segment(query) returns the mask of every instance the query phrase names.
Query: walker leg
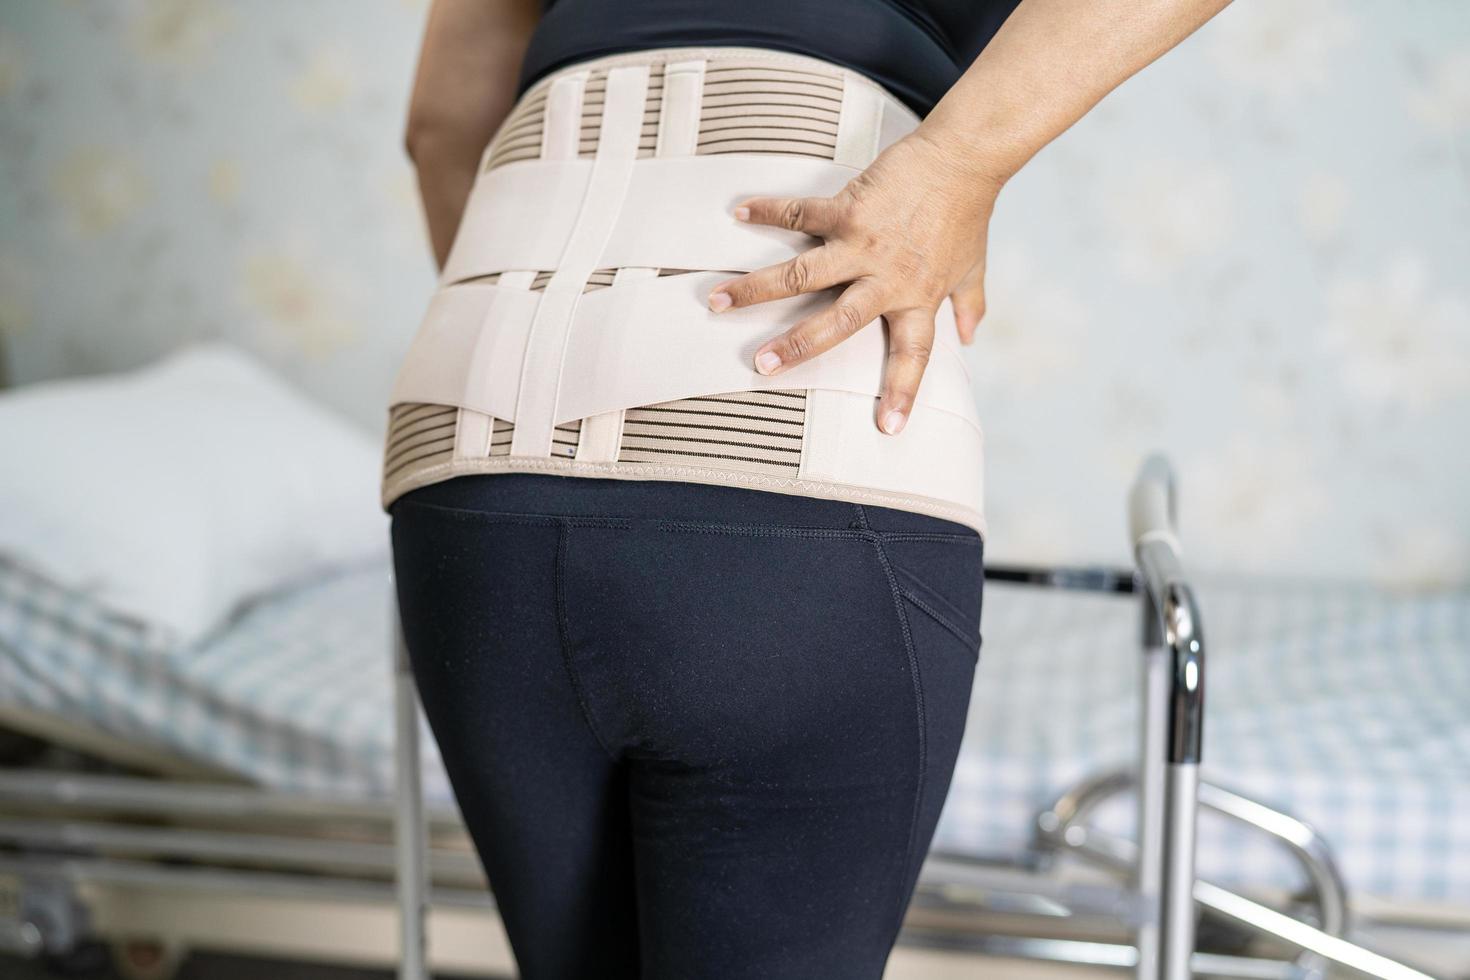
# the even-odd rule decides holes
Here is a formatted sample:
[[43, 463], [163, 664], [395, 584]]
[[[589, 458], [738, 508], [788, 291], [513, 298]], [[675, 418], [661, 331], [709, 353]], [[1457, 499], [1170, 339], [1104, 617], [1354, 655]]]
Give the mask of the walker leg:
[[[1198, 804], [1198, 769], [1202, 748], [1204, 645], [1197, 603], [1182, 571], [1177, 534], [1177, 504], [1173, 471], [1164, 457], [1156, 455], [1146, 460], [1129, 495], [1130, 533], [1145, 599], [1143, 639], [1149, 680], [1145, 692], [1145, 754], [1140, 771], [1140, 876], [1145, 894], [1153, 890], [1159, 903], [1144, 902], [1140, 940], [1139, 954], [1140, 978], [1148, 967], [1167, 980], [1188, 980], [1195, 938], [1194, 903], [1195, 840]], [[1162, 857], [1156, 861], [1158, 829], [1152, 824], [1161, 802], [1162, 806]], [[1154, 727], [1162, 728], [1161, 744], [1155, 743], [1147, 732]], [[1161, 800], [1155, 768], [1161, 764], [1164, 772]], [[1156, 912], [1157, 934], [1150, 935], [1147, 926]], [[1161, 670], [1151, 656], [1156, 649], [1164, 659]], [[1156, 689], [1155, 672], [1164, 678]], [[1149, 964], [1151, 947], [1158, 959]]]
[[397, 896], [400, 925], [400, 943], [399, 980], [427, 980], [425, 921], [427, 902], [426, 848], [427, 836], [421, 783], [417, 695], [406, 646], [398, 621], [395, 601], [394, 632], [395, 763], [396, 793], [394, 824]]
[[1167, 768], [1166, 791], [1164, 856], [1161, 880], [1161, 910], [1162, 918], [1159, 942], [1162, 971], [1165, 980], [1184, 980], [1192, 976], [1190, 964], [1195, 945], [1195, 850], [1198, 807], [1198, 765], [1194, 763], [1171, 763]]
[[1165, 767], [1169, 672], [1169, 653], [1159, 638], [1158, 617], [1146, 590], [1141, 590], [1143, 598], [1143, 680], [1140, 704], [1140, 747], [1136, 791], [1136, 830], [1139, 848], [1133, 883], [1139, 902], [1139, 917], [1135, 934], [1136, 957], [1135, 980], [1160, 980], [1162, 975], [1159, 951], [1162, 901], [1161, 891], [1164, 863]]

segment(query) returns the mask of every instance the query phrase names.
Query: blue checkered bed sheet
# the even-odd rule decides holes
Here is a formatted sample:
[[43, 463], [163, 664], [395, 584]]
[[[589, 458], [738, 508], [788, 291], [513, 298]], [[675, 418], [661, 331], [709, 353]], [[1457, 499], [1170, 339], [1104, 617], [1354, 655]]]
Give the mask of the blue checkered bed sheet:
[[[1373, 588], [1199, 576], [1195, 579], [1206, 641], [1204, 749], [1200, 776], [1306, 820], [1329, 841], [1352, 890], [1382, 897], [1470, 905], [1470, 593], [1398, 594]], [[1070, 783], [1100, 769], [1131, 765], [1137, 756], [1140, 675], [1139, 610], [1135, 599], [989, 584], [982, 617], [982, 651], [960, 760], [934, 846], [967, 853], [1013, 855], [1026, 845], [1035, 813]], [[1305, 881], [1282, 848], [1207, 810], [1201, 815], [1198, 873], [1222, 884], [1290, 888]], [[1098, 811], [1098, 826], [1132, 837], [1134, 824], [1131, 795]]]
[[[1292, 813], [1316, 826], [1333, 846], [1351, 888], [1386, 898], [1470, 905], [1470, 593], [1397, 594], [1372, 588], [1198, 578], [1208, 652], [1203, 776]], [[283, 790], [377, 796], [392, 792], [391, 589], [386, 565], [355, 569], [261, 601], [216, 635], [196, 647], [172, 648], [85, 600], [0, 560], [0, 718], [13, 705], [75, 719], [110, 735], [213, 765]], [[1133, 599], [989, 584], [982, 625], [984, 640], [965, 740], [934, 847], [1003, 858], [1025, 849], [1035, 811], [1073, 781], [1100, 768], [1131, 764], [1138, 735], [1138, 610]], [[1200, 873], [1225, 885], [1291, 887], [1301, 876], [1280, 850], [1207, 813], [1201, 817]], [[439, 803], [452, 800], [437, 752], [424, 729], [425, 795]], [[1103, 827], [1131, 835], [1133, 817], [1125, 799], [1099, 813]]]
[[[393, 740], [391, 578], [386, 563], [340, 572], [310, 586], [263, 597], [224, 628], [195, 646], [172, 646], [131, 621], [111, 615], [92, 602], [0, 558], [0, 719], [9, 705], [46, 712], [151, 749], [182, 757], [282, 790], [354, 796], [382, 796], [393, 792]], [[426, 797], [448, 803], [452, 799], [434, 741], [421, 719]]]

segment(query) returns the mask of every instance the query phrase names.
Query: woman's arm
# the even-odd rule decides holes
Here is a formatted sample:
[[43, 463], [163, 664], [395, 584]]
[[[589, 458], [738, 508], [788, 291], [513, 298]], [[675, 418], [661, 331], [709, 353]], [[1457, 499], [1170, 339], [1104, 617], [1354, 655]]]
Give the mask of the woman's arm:
[[1113, 88], [1184, 39], [1230, 0], [1023, 0], [973, 64], [915, 131], [892, 145], [833, 198], [752, 198], [736, 209], [736, 218], [804, 231], [826, 241], [791, 260], [722, 283], [711, 293], [710, 308], [719, 311], [850, 283], [831, 306], [803, 320], [756, 351], [756, 370], [769, 375], [824, 352], [881, 315], [889, 322], [889, 350], [877, 418], [883, 431], [896, 435], [909, 414], [934, 341], [934, 315], [945, 297], [952, 296], [961, 340], [969, 344], [984, 309], [983, 282], [988, 224], [999, 190], [1036, 152], [1080, 118]]
[[428, 19], [412, 93], [405, 135], [406, 149], [415, 166], [436, 264], [443, 268], [474, 179], [480, 155], [512, 107], [519, 70], [531, 33], [540, 15], [539, 0], [434, 0]]

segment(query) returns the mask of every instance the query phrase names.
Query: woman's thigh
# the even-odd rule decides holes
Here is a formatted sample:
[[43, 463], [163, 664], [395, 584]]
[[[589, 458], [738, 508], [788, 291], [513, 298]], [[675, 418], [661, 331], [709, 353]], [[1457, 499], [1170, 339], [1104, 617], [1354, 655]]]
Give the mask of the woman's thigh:
[[572, 980], [593, 976], [632, 980], [639, 976], [632, 855], [626, 801], [626, 768], [608, 755], [588, 727], [562, 658], [554, 597], [559, 528], [555, 523], [482, 522], [469, 513], [425, 505], [411, 494], [393, 508], [392, 538], [401, 620], [417, 686], [455, 796], [484, 869], [522, 977], [526, 980]]

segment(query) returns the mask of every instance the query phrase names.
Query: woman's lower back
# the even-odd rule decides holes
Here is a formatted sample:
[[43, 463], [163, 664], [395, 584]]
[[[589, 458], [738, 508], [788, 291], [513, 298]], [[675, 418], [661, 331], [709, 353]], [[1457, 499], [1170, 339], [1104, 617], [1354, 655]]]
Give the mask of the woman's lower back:
[[[395, 387], [383, 472], [384, 507], [408, 490], [465, 473], [533, 472], [608, 478], [686, 481], [874, 504], [937, 516], [983, 533], [980, 431], [951, 319], [940, 322], [932, 367], [907, 430], [897, 437], [881, 433], [871, 418], [883, 354], [881, 324], [872, 324], [805, 374], [763, 379], [738, 358], [741, 350], [778, 329], [793, 314], [779, 303], [713, 324], [699, 299], [715, 281], [771, 255], [790, 254], [803, 235], [731, 225], [729, 192], [785, 192], [792, 188], [759, 185], [777, 174], [840, 185], [917, 122], [910, 111], [865, 78], [817, 59], [757, 49], [703, 48], [635, 52], [571, 66], [543, 78], [521, 98], [484, 154], [479, 195], [471, 198], [437, 295]], [[647, 72], [637, 113], [606, 119], [611, 73], [642, 66]], [[595, 259], [568, 284], [577, 249]], [[575, 400], [600, 411], [566, 418]], [[662, 259], [659, 265], [623, 265], [631, 257]], [[601, 234], [589, 247], [576, 237]]]

